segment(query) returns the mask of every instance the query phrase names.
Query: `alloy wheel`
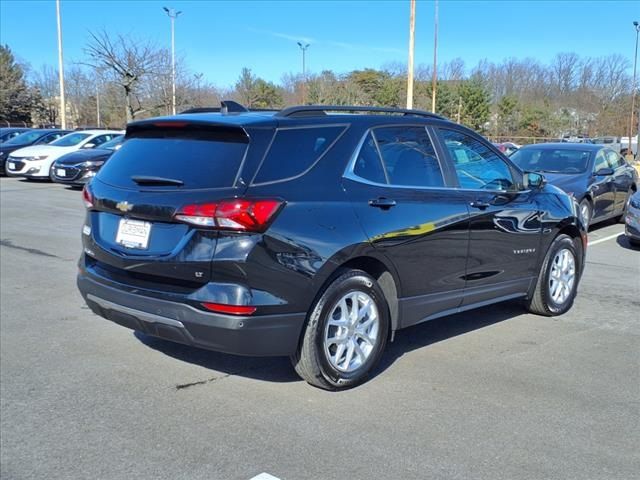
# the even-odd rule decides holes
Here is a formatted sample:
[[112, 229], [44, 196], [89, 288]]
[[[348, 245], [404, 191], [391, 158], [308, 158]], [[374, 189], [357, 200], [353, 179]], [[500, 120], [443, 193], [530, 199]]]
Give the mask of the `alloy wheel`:
[[553, 302], [559, 305], [563, 305], [570, 297], [575, 282], [576, 274], [576, 264], [574, 256], [570, 250], [565, 248], [558, 251], [554, 256], [549, 277], [549, 293]]
[[380, 333], [380, 322], [378, 309], [376, 303], [371, 296], [361, 291], [346, 293], [333, 307], [326, 325], [323, 345], [326, 356], [332, 367], [339, 371], [349, 373], [360, 368], [372, 354]]

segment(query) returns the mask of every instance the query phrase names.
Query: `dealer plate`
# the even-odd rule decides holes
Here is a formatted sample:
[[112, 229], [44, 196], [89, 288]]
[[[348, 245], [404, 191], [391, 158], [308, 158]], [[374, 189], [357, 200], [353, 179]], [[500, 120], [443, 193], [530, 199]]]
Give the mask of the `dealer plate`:
[[118, 230], [116, 236], [116, 243], [117, 243], [129, 248], [143, 249], [147, 249], [151, 230], [151, 223], [143, 221], [122, 218], [119, 222]]
[[56, 169], [56, 175], [60, 177], [65, 177], [66, 175], [66, 170], [64, 169]]

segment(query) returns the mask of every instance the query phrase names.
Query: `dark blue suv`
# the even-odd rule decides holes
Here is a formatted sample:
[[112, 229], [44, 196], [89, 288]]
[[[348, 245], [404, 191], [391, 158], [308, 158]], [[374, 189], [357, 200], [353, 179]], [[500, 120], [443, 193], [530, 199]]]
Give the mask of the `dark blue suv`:
[[523, 298], [529, 310], [544, 315], [564, 314], [572, 305], [584, 263], [586, 234], [572, 199], [536, 173], [524, 173], [490, 143], [467, 128], [426, 112], [380, 108], [303, 106], [268, 112], [249, 111], [234, 102], [224, 102], [221, 109], [139, 121], [128, 125], [125, 142], [83, 192], [87, 212], [77, 285], [90, 308], [97, 314], [132, 329], [182, 343], [233, 354], [290, 356], [297, 372], [311, 384], [328, 389], [350, 387], [366, 379], [396, 330], [428, 320], [504, 300]]

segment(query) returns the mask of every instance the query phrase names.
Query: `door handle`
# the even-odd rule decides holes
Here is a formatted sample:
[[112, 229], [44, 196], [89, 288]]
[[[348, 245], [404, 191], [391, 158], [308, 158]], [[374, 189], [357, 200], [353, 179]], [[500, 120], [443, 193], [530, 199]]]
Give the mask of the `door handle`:
[[475, 200], [470, 203], [470, 206], [477, 209], [484, 210], [490, 206], [490, 203], [483, 201], [479, 200]]
[[384, 210], [387, 210], [396, 205], [396, 201], [394, 200], [383, 197], [378, 197], [380, 198], [373, 199], [368, 202], [370, 206], [380, 208]]

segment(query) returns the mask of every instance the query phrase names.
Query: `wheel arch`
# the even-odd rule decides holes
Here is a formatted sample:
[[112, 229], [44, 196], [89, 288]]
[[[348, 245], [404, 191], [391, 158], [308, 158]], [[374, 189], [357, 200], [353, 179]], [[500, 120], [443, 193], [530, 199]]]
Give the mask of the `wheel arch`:
[[400, 282], [397, 272], [392, 263], [384, 256], [373, 249], [373, 251], [365, 252], [339, 262], [328, 262], [324, 272], [321, 272], [322, 283], [313, 301], [313, 305], [334, 279], [346, 270], [353, 269], [361, 270], [373, 277], [377, 281], [383, 292], [389, 308], [390, 322], [390, 333], [398, 329], [400, 324], [399, 319], [399, 301], [401, 289]]

